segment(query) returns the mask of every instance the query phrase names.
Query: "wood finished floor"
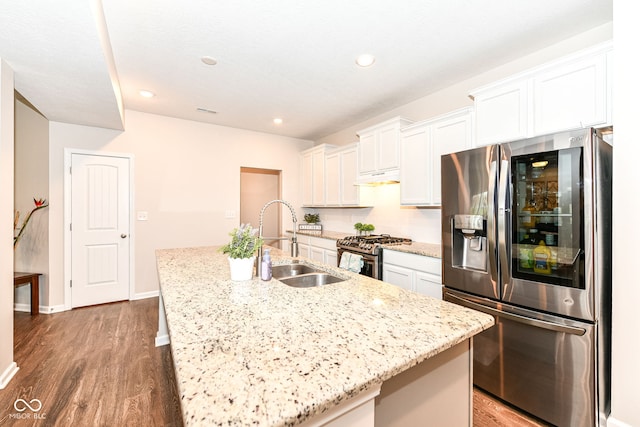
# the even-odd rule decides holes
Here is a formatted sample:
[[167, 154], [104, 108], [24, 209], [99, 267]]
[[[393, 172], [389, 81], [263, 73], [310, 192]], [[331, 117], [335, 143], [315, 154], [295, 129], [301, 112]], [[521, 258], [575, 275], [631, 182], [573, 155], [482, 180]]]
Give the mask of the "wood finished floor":
[[[5, 389], [0, 391], [0, 426], [161, 426], [182, 427], [182, 420], [169, 346], [156, 348], [154, 343], [157, 326], [157, 297], [144, 300], [115, 303], [77, 309], [57, 314], [33, 316], [27, 313], [14, 313], [14, 358], [20, 369]], [[545, 425], [513, 409], [480, 390], [474, 390], [474, 427], [512, 427], [516, 426], [537, 427]], [[30, 402], [35, 399], [41, 400], [42, 408], [36, 413], [28, 409], [21, 413], [13, 407], [18, 398]]]
[[[14, 359], [20, 369], [5, 389], [0, 391], [0, 426], [182, 426], [181, 415], [169, 347], [155, 348], [155, 332], [157, 328], [157, 297], [145, 300], [108, 304], [78, 309], [56, 314], [32, 316], [27, 313], [14, 313]], [[23, 411], [23, 416], [32, 415], [28, 418], [17, 419], [14, 404], [20, 398], [28, 402], [38, 398], [43, 405], [39, 412]], [[45, 419], [35, 419], [36, 415], [45, 416]]]

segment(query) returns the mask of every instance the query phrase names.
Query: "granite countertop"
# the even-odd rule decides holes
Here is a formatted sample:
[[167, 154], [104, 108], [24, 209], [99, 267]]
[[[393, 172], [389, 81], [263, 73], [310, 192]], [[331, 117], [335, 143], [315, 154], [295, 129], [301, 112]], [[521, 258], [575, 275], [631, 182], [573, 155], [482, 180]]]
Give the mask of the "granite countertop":
[[[212, 247], [160, 250], [156, 252], [158, 271], [185, 425], [255, 425], [286, 426], [298, 424], [382, 383], [401, 372], [475, 335], [494, 324], [491, 316], [411, 292], [383, 282], [301, 258], [300, 262], [318, 266], [347, 280], [342, 282], [314, 288], [292, 288], [275, 279], [265, 283], [256, 278], [245, 282], [231, 282], [227, 258]], [[272, 249], [273, 264], [290, 263], [292, 259], [276, 249]]]
[[[412, 241], [412, 244], [394, 245], [381, 245], [384, 249], [415, 254], [418, 255], [437, 258], [441, 258], [441, 243], [428, 243]], [[300, 235], [305, 235], [334, 240], [338, 240], [353, 234], [331, 231], [305, 231], [296, 232]], [[286, 232], [292, 233], [291, 229]]]

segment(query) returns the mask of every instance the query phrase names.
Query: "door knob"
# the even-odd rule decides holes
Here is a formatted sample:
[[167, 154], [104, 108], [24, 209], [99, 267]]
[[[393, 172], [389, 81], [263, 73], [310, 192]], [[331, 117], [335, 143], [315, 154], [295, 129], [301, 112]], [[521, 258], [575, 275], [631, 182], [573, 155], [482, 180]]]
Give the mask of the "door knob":
[[121, 234], [120, 238], [121, 237], [123, 239], [127, 237], [127, 234]]

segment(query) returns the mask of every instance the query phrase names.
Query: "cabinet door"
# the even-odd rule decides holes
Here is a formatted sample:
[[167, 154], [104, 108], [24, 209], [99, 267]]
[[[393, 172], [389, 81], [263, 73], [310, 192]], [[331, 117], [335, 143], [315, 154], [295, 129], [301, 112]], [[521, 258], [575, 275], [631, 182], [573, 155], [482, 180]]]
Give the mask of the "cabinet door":
[[527, 136], [528, 114], [527, 80], [520, 81], [484, 90], [480, 93], [475, 95], [476, 131], [475, 146], [481, 146], [523, 138]]
[[327, 250], [325, 248], [325, 258], [324, 263], [329, 265], [332, 266], [336, 267], [338, 266], [337, 257], [337, 251]]
[[441, 156], [471, 148], [472, 134], [472, 116], [470, 112], [466, 114], [441, 121], [434, 122], [432, 126], [431, 135], [432, 155], [430, 161], [430, 177], [429, 181], [424, 181], [431, 183], [431, 205], [441, 205]]
[[339, 153], [327, 155], [325, 162], [325, 169], [326, 173], [325, 178], [326, 199], [325, 201], [327, 205], [340, 205], [341, 203], [340, 191], [341, 187], [341, 157]]
[[378, 166], [378, 170], [382, 171], [392, 169], [397, 169], [399, 166], [399, 129], [396, 124], [382, 128], [379, 132], [378, 139], [378, 152], [377, 156]]
[[438, 299], [442, 300], [442, 288], [441, 277], [436, 275], [420, 272], [416, 272], [416, 292]]
[[313, 203], [313, 159], [311, 153], [305, 153], [302, 157], [302, 204], [304, 205], [311, 206]]
[[321, 206], [325, 204], [325, 171], [324, 167], [325, 161], [325, 152], [320, 150], [312, 153], [313, 170], [313, 186], [312, 188], [313, 192], [312, 197], [314, 206]]
[[357, 146], [343, 152], [341, 153], [341, 172], [340, 183], [341, 203], [344, 205], [350, 205], [357, 206], [359, 203], [359, 188], [355, 185], [358, 175], [358, 152]]
[[383, 281], [398, 286], [407, 290], [413, 290], [413, 280], [414, 272], [410, 269], [389, 264], [383, 264]]
[[377, 170], [376, 157], [377, 159], [376, 134], [374, 133], [360, 135], [359, 142], [359, 173], [364, 174], [374, 172]]
[[430, 141], [430, 126], [426, 125], [410, 129], [401, 133], [400, 143], [401, 159], [400, 180], [401, 204], [406, 205], [423, 205], [428, 204], [431, 199], [431, 187], [430, 183], [431, 173], [429, 165], [431, 164]]
[[550, 133], [562, 130], [606, 124], [607, 120], [606, 54], [601, 55], [553, 69], [548, 72], [534, 78], [533, 84], [534, 98], [534, 134], [538, 135]]
[[310, 257], [310, 248], [308, 244], [302, 243], [298, 243], [299, 252], [299, 256], [302, 256], [308, 258]]
[[309, 258], [315, 261], [323, 263], [325, 262], [324, 255], [324, 249], [312, 246], [310, 246], [309, 249]]

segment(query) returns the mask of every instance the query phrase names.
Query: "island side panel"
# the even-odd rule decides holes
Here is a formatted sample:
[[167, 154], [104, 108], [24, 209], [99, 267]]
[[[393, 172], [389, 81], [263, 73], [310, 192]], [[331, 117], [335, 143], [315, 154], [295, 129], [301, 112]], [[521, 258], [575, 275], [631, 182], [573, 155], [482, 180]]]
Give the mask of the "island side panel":
[[468, 339], [447, 350], [392, 378], [382, 384], [381, 393], [376, 399], [375, 412], [375, 427], [434, 426], [472, 426], [472, 340]]
[[156, 347], [167, 345], [170, 343], [168, 328], [166, 320], [166, 316], [162, 294], [160, 291], [159, 296], [158, 323], [158, 330], [156, 335], [155, 344]]

